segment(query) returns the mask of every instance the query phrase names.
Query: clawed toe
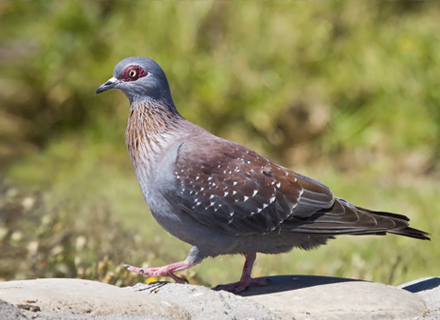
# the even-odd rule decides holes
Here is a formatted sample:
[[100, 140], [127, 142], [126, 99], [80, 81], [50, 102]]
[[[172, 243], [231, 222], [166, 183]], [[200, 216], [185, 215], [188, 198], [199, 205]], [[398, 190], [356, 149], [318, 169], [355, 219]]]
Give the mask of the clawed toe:
[[233, 293], [237, 293], [241, 292], [245, 290], [253, 283], [257, 284], [258, 285], [263, 286], [267, 285], [270, 281], [270, 279], [262, 279], [264, 280], [259, 279], [247, 278], [249, 279], [239, 281], [239, 282], [234, 283], [225, 285], [219, 285], [212, 289], [218, 291], [227, 291]]
[[189, 284], [189, 281], [187, 279], [181, 278], [175, 275], [174, 273], [170, 272], [168, 274], [169, 278], [170, 277], [176, 281], [177, 283], [184, 284]]
[[124, 264], [123, 267], [127, 268], [128, 271], [140, 274], [146, 276], [147, 274], [146, 269], [136, 267], [126, 264]]

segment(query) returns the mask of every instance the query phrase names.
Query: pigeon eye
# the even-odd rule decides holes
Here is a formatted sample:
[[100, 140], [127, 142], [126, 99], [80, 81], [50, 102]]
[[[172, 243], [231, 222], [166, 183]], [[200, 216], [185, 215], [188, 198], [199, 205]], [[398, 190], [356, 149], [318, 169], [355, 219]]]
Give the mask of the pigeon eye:
[[137, 70], [133, 69], [132, 69], [128, 72], [128, 76], [131, 78], [135, 78], [138, 74]]
[[142, 77], [148, 76], [148, 72], [147, 72], [139, 66], [135, 65], [131, 65], [127, 67], [126, 67], [122, 73], [119, 79], [126, 82], [135, 81]]

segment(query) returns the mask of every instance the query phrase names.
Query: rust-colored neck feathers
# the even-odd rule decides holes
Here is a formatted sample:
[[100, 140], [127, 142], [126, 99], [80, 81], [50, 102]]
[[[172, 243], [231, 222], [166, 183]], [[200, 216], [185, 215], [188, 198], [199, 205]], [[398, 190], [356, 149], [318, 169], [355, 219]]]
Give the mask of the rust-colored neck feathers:
[[148, 171], [153, 169], [164, 149], [168, 147], [173, 133], [178, 127], [179, 120], [183, 119], [175, 110], [175, 106], [169, 106], [150, 101], [139, 103], [135, 102], [131, 104], [129, 119], [125, 134], [126, 142], [129, 153], [136, 170], [140, 166]]

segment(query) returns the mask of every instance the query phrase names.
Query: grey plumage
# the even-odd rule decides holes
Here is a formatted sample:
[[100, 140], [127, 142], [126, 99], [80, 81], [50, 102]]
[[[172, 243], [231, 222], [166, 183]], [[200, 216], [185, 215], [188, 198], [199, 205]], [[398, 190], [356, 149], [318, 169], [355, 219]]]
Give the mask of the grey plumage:
[[285, 253], [295, 247], [310, 249], [323, 244], [329, 239], [342, 234], [356, 235], [393, 233], [420, 239], [428, 239], [427, 233], [408, 227], [408, 217], [402, 215], [373, 211], [354, 206], [335, 196], [326, 186], [315, 180], [278, 165], [261, 155], [242, 146], [215, 136], [203, 129], [185, 120], [178, 112], [173, 103], [166, 77], [159, 65], [147, 58], [135, 57], [122, 60], [115, 68], [113, 78], [98, 88], [97, 93], [112, 89], [120, 89], [130, 99], [130, 113], [126, 133], [126, 143], [145, 199], [155, 219], [168, 232], [193, 246], [187, 259], [183, 262], [160, 268], [145, 269], [130, 267], [134, 271], [146, 274], [168, 274], [178, 281], [173, 272], [199, 263], [208, 256], [214, 257], [223, 254], [245, 254], [250, 264], [238, 286], [225, 288], [242, 290], [251, 282], [250, 271], [256, 253]]

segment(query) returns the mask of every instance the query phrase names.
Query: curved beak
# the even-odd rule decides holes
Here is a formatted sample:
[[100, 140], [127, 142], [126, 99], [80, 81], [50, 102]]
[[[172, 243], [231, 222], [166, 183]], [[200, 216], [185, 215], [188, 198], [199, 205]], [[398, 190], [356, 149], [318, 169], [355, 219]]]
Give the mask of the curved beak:
[[112, 89], [119, 83], [119, 80], [117, 78], [113, 77], [112, 77], [105, 83], [99, 87], [98, 88], [96, 91], [96, 94], [98, 94], [105, 91]]

